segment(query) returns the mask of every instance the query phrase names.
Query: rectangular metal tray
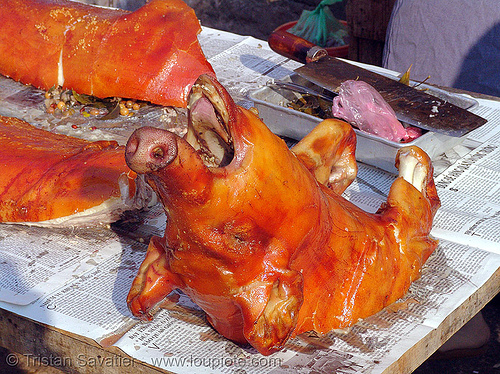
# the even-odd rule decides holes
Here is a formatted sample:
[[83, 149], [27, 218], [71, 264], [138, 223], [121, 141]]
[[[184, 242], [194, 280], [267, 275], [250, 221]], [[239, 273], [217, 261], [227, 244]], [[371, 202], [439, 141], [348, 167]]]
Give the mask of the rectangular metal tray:
[[[322, 119], [287, 107], [288, 103], [296, 99], [300, 95], [289, 90], [271, 87], [263, 87], [250, 93], [249, 97], [259, 111], [259, 115], [272, 132], [280, 136], [300, 140], [312, 130]], [[356, 129], [357, 140], [356, 159], [362, 162], [393, 173], [397, 172], [394, 163], [397, 151], [404, 146], [415, 145], [423, 149], [432, 159], [463, 141], [463, 137], [453, 137], [433, 132], [427, 132], [412, 142], [404, 143], [396, 143]], [[445, 91], [427, 86], [427, 93], [435, 95], [465, 109], [469, 109], [478, 104], [475, 100], [456, 95], [450, 94]], [[322, 89], [310, 82], [294, 74], [283, 79], [319, 90]]]

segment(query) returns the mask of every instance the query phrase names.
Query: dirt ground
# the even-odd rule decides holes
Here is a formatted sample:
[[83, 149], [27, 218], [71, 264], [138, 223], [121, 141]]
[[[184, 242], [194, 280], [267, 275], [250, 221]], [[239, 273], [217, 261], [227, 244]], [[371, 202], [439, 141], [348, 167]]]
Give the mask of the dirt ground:
[[[194, 9], [202, 25], [243, 35], [248, 35], [265, 40], [274, 29], [284, 23], [297, 20], [300, 16], [303, 10], [312, 10], [319, 4], [320, 0], [183, 0]], [[110, 1], [117, 7], [129, 10], [134, 10], [141, 6], [147, 0], [79, 0], [103, 5], [103, 2]], [[348, 0], [341, 0], [330, 7], [336, 19], [345, 20], [345, 5]]]
[[413, 374], [500, 374], [500, 293], [482, 310], [484, 318], [490, 329], [491, 333], [490, 339], [486, 347], [486, 351], [482, 354], [478, 356], [436, 360], [430, 359], [423, 363]]
[[[317, 0], [227, 0], [183, 0], [194, 9], [202, 25], [236, 33], [243, 35], [250, 35], [260, 39], [266, 40], [270, 33], [277, 27], [284, 23], [297, 20], [300, 16], [303, 10], [311, 10], [315, 8], [320, 1]], [[345, 20], [345, 6], [346, 0], [343, 0], [333, 5], [331, 8], [336, 18]]]

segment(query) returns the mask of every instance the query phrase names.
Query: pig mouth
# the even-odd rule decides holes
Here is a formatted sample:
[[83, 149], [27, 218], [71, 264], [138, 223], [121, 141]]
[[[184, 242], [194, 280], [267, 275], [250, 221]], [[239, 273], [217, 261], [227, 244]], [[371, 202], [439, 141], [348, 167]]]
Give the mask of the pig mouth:
[[207, 167], [223, 167], [228, 165], [234, 158], [234, 145], [232, 136], [230, 130], [230, 116], [226, 102], [231, 99], [223, 96], [212, 80], [206, 76], [201, 76], [192, 87], [188, 102], [188, 128], [186, 136], [186, 140], [198, 153]]

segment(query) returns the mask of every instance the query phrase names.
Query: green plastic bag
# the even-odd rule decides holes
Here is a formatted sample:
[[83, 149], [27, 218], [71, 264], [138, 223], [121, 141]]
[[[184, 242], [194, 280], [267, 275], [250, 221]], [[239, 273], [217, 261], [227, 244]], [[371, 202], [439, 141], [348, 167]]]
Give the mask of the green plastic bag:
[[296, 25], [286, 31], [303, 38], [321, 47], [332, 47], [345, 45], [348, 33], [345, 25], [335, 18], [328, 6], [343, 0], [323, 0], [313, 11], [304, 10], [296, 24]]

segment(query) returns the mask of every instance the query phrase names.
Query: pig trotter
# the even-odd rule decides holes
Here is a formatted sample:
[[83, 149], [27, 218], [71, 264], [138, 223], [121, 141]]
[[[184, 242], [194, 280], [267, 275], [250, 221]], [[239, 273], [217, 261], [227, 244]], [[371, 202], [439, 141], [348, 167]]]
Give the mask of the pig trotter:
[[433, 177], [433, 169], [431, 161], [428, 155], [421, 149], [415, 146], [401, 148], [398, 152], [396, 159], [396, 166], [399, 170], [399, 176], [411, 184], [429, 200], [433, 214], [435, 213], [440, 206], [440, 202], [437, 193]]
[[150, 312], [154, 306], [161, 302], [170, 292], [176, 288], [175, 283], [176, 276], [167, 269], [168, 262], [166, 253], [159, 237], [153, 237], [150, 243], [147, 251], [146, 258], [141, 265], [138, 273], [132, 284], [131, 288], [127, 297], [127, 303], [130, 310], [134, 316], [144, 320], [151, 320], [152, 316]]
[[303, 163], [319, 182], [327, 186], [338, 194], [342, 194], [346, 188], [350, 185], [357, 175], [357, 164], [355, 159], [356, 135], [354, 131], [350, 125], [344, 121], [333, 119], [329, 119], [322, 122], [318, 125], [305, 137], [291, 149], [298, 159]]
[[302, 278], [300, 273], [290, 270], [286, 270], [275, 279], [274, 282], [259, 282], [257, 286], [252, 287], [237, 296], [245, 319], [244, 328], [244, 335], [247, 341], [265, 355], [270, 354], [281, 349], [294, 331], [297, 321], [298, 313], [303, 301], [302, 288]]

